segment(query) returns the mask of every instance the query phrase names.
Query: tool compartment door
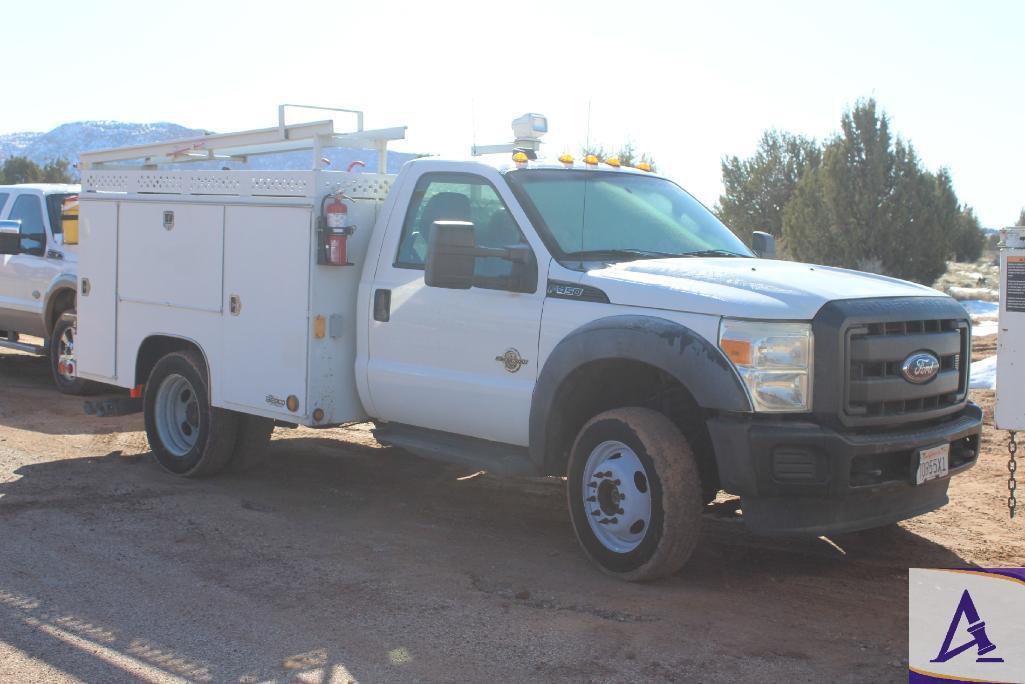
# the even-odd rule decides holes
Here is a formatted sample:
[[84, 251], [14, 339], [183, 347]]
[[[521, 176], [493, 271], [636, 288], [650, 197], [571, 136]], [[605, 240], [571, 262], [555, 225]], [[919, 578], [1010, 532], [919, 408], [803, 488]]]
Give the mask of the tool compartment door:
[[81, 202], [79, 257], [78, 266], [79, 275], [78, 294], [76, 300], [77, 320], [76, 349], [78, 373], [84, 377], [99, 380], [113, 380], [115, 376], [117, 287], [118, 206], [115, 201], [93, 201]]
[[[228, 206], [226, 210], [222, 355], [223, 372], [220, 395], [226, 407], [294, 421], [305, 415], [309, 321], [309, 286], [312, 225], [310, 207]], [[286, 403], [291, 395], [298, 399], [297, 411], [290, 411]]]

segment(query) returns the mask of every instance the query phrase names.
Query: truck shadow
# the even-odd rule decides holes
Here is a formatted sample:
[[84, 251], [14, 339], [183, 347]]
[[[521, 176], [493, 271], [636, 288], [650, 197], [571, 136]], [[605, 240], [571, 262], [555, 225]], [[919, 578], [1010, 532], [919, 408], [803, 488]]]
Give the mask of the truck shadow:
[[[580, 622], [574, 630], [617, 630], [625, 622], [640, 630], [687, 631], [698, 641], [727, 642], [736, 624], [767, 625], [786, 607], [829, 596], [829, 607], [793, 615], [791, 642], [833, 629], [850, 611], [871, 613], [862, 642], [904, 643], [907, 567], [963, 567], [969, 564], [955, 553], [899, 527], [829, 540], [753, 537], [739, 523], [708, 517], [699, 550], [680, 575], [649, 585], [629, 585], [597, 573], [578, 549], [566, 515], [561, 479], [503, 480], [417, 459], [399, 450], [320, 437], [280, 437], [272, 443], [271, 461], [258, 471], [203, 480], [182, 480], [163, 473], [149, 454], [126, 456], [116, 451], [103, 456], [31, 463], [14, 469], [15, 479], [0, 484], [0, 524], [5, 542], [0, 564], [0, 639], [70, 675], [90, 682], [175, 676], [195, 681], [317, 680], [450, 679], [461, 675], [458, 653], [470, 643], [486, 652], [518, 649], [504, 630], [482, 631], [480, 626], [538, 619]], [[874, 617], [870, 597], [887, 597], [887, 611]], [[730, 620], [709, 625], [707, 617], [728, 607]]]
[[[137, 415], [110, 419], [98, 420], [85, 415], [82, 401], [95, 397], [78, 397], [61, 394], [55, 387], [46, 358], [18, 352], [0, 350], [0, 425], [29, 430], [40, 433], [57, 435], [74, 434], [106, 434], [140, 429], [141, 421]], [[99, 396], [124, 396], [125, 392], [119, 388], [109, 387]]]

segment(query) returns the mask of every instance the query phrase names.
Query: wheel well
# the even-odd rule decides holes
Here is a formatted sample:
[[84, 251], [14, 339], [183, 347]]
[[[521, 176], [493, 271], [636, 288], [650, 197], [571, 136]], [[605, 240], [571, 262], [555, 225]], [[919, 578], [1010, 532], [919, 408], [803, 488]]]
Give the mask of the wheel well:
[[192, 341], [170, 336], [157, 335], [146, 338], [141, 345], [136, 358], [135, 385], [145, 384], [153, 368], [162, 357], [172, 352], [190, 350], [196, 351], [203, 360], [204, 366], [207, 366], [205, 355], [200, 347]]
[[48, 337], [51, 334], [58, 320], [62, 314], [70, 310], [75, 309], [76, 303], [75, 290], [70, 288], [61, 288], [50, 297], [49, 312], [45, 322]]
[[698, 405], [690, 391], [674, 377], [657, 367], [628, 359], [610, 359], [590, 362], [577, 368], [564, 379], [556, 393], [549, 416], [546, 436], [545, 469], [548, 474], [565, 476], [570, 452], [575, 437], [586, 422], [598, 413], [615, 408], [637, 406], [653, 409], [668, 417], [687, 436], [697, 460], [705, 492], [714, 494], [719, 488], [718, 474], [713, 446], [705, 422], [705, 411]]

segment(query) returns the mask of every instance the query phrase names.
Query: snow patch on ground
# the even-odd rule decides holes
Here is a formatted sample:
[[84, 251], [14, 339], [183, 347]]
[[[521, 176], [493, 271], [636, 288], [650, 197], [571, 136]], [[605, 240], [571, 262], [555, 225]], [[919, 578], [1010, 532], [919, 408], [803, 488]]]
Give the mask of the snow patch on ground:
[[971, 372], [970, 389], [995, 389], [996, 379], [996, 356], [991, 356], [975, 362], [971, 363]]
[[957, 300], [984, 299], [988, 299], [995, 300], [999, 298], [999, 291], [991, 288], [967, 287], [951, 286], [945, 291]]
[[976, 323], [973, 320], [972, 333], [973, 337], [980, 337], [997, 334], [998, 330], [998, 323], [996, 320], [988, 319]]
[[995, 301], [969, 300], [964, 300], [960, 302], [962, 305], [974, 319], [997, 318], [999, 313], [999, 303]]
[[973, 326], [972, 333], [974, 337], [980, 337], [997, 334], [998, 330], [999, 302], [976, 300], [965, 300], [960, 302], [970, 315]]

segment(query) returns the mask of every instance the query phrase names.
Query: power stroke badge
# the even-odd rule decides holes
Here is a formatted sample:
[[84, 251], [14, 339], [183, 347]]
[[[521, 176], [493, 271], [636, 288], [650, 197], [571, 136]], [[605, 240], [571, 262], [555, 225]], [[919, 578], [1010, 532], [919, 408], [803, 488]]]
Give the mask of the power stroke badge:
[[1025, 630], [1025, 569], [1015, 568], [973, 569], [909, 569], [909, 683], [990, 682], [996, 684], [1025, 682], [1025, 641], [1021, 636]]

